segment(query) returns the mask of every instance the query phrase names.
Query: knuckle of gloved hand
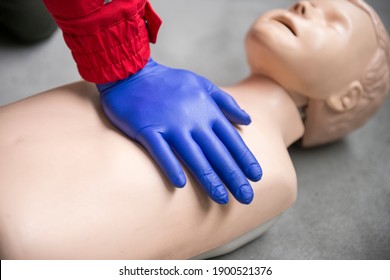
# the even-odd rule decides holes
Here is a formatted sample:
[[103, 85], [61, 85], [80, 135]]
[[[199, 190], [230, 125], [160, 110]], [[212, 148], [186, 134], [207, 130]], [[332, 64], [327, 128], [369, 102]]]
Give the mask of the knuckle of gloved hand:
[[254, 162], [250, 159], [252, 159], [252, 155], [250, 151], [245, 147], [243, 147], [237, 151], [238, 157], [238, 161], [241, 162], [248, 164], [254, 164]]
[[195, 74], [190, 71], [182, 69], [181, 69], [176, 72], [176, 77], [180, 78], [181, 79], [186, 81], [190, 81], [190, 80], [195, 78]]
[[235, 99], [231, 96], [227, 94], [224, 94], [227, 103], [234, 107], [239, 107]]
[[134, 137], [133, 138], [138, 141], [146, 141], [146, 140], [151, 133], [153, 133], [154, 132], [150, 130], [153, 130], [152, 127], [148, 126], [148, 127], [141, 128], [137, 130], [133, 130]]
[[206, 83], [206, 79], [190, 71], [184, 70], [184, 72], [182, 72], [183, 77], [182, 75], [183, 80], [184, 80], [192, 86], [193, 86], [205, 89], [203, 90], [208, 90], [208, 84]]
[[244, 184], [244, 182], [242, 178], [243, 176], [242, 172], [237, 170], [231, 170], [227, 172], [226, 172], [225, 176], [226, 184], [230, 185], [231, 186], [239, 186], [243, 184]]
[[202, 185], [207, 188], [207, 190], [211, 191], [214, 187], [220, 184], [220, 182], [219, 178], [216, 173], [213, 170], [209, 169], [211, 170], [206, 170], [203, 172], [202, 173], [199, 178], [201, 182]]

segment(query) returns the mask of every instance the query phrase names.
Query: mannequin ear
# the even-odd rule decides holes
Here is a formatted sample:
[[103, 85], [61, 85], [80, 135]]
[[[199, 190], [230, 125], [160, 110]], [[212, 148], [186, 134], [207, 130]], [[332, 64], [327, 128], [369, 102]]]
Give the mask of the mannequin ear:
[[358, 81], [352, 81], [354, 82], [350, 83], [347, 89], [346, 93], [339, 95], [334, 95], [329, 97], [326, 101], [327, 105], [334, 110], [338, 112], [342, 112], [350, 110], [354, 108], [359, 102], [363, 92], [363, 88], [360, 82]]

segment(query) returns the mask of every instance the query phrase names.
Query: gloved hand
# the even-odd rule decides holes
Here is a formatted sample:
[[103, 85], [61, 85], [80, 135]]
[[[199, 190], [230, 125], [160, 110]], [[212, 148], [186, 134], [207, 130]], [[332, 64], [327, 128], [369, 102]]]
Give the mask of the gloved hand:
[[175, 154], [180, 158], [213, 200], [221, 204], [228, 203], [228, 194], [224, 184], [239, 202], [249, 204], [253, 198], [253, 191], [247, 179], [258, 181], [262, 175], [261, 167], [228, 119], [232, 122], [239, 124], [249, 124], [251, 120], [248, 114], [241, 110], [232, 97], [218, 88], [206, 79], [189, 71], [170, 68], [159, 64], [150, 59], [146, 66], [135, 74], [124, 80], [97, 86], [100, 93], [101, 104], [108, 118], [122, 131], [131, 138], [141, 143], [149, 152], [169, 179], [172, 184], [178, 187], [185, 186], [186, 178], [182, 168]]

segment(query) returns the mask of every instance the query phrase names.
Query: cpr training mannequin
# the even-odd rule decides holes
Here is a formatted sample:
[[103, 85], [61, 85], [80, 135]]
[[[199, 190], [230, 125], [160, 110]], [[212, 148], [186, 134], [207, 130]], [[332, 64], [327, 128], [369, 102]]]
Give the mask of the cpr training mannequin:
[[[183, 189], [175, 189], [170, 186], [144, 151], [112, 128], [98, 107], [98, 93], [92, 84], [81, 82], [55, 89], [4, 107], [0, 109], [0, 238], [1, 258], [76, 259], [191, 258], [210, 251], [250, 232], [278, 216], [294, 202], [296, 195], [296, 176], [286, 147], [303, 137], [304, 144], [313, 145], [324, 141], [305, 140], [304, 128], [298, 107], [304, 115], [307, 128], [312, 104], [320, 104], [324, 112], [336, 117], [349, 115], [355, 120], [369, 107], [365, 120], [377, 108], [387, 92], [388, 80], [388, 39], [380, 24], [374, 27], [367, 11], [348, 0], [301, 2], [290, 11], [273, 11], [261, 18], [251, 27], [246, 40], [248, 59], [252, 75], [233, 87], [225, 88], [252, 117], [252, 125], [238, 128], [243, 138], [262, 165], [264, 173], [262, 181], [252, 184], [256, 196], [250, 205], [243, 205], [233, 200], [224, 206], [213, 203], [199, 188], [190, 185]], [[341, 56], [332, 56], [332, 48], [337, 47], [336, 40], [328, 46], [324, 36], [332, 36], [326, 25], [315, 25], [315, 21], [326, 15], [345, 20], [348, 29], [340, 33], [342, 46], [336, 50]], [[373, 87], [380, 89], [375, 93], [366, 89], [372, 87], [362, 82], [374, 65], [376, 74], [370, 77], [382, 81]], [[360, 83], [362, 91], [345, 97], [342, 89]], [[302, 16], [317, 11], [309, 30], [302, 31], [305, 26]], [[324, 43], [321, 54], [311, 54], [308, 43], [317, 41], [316, 50]], [[311, 41], [298, 41], [312, 30]], [[334, 64], [342, 58], [343, 62], [339, 68]], [[365, 34], [363, 42], [359, 40], [361, 33]], [[294, 56], [287, 57], [294, 50]], [[295, 46], [288, 43], [297, 42]]]

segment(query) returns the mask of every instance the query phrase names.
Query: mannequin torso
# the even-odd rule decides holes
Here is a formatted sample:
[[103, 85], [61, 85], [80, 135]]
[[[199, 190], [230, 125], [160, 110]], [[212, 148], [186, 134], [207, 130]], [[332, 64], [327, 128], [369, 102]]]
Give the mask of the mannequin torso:
[[303, 126], [295, 106], [284, 90], [269, 80], [259, 77], [251, 77], [236, 86], [226, 89], [252, 117], [252, 125], [239, 128], [240, 133], [263, 166], [264, 176], [261, 181], [252, 184], [255, 190], [255, 200], [249, 205], [243, 205], [234, 201], [225, 206], [218, 205], [207, 198], [192, 178], [184, 189], [175, 189], [167, 183], [155, 164], [139, 146], [117, 132], [104, 118], [98, 106], [98, 91], [90, 84], [81, 82], [65, 86], [4, 107], [0, 109], [0, 195], [0, 249], [2, 258], [110, 259], [155, 258], [189, 258], [224, 244], [282, 213], [294, 202], [296, 195], [296, 181], [295, 172], [286, 147], [302, 136]]

